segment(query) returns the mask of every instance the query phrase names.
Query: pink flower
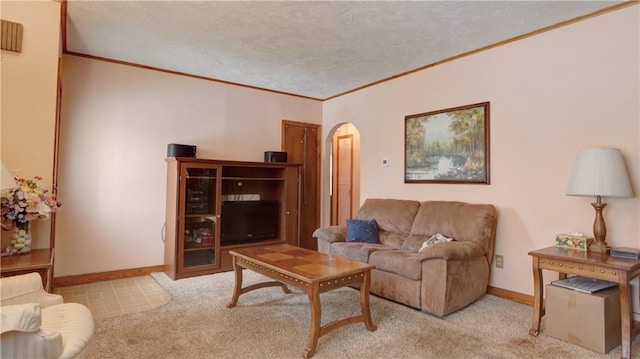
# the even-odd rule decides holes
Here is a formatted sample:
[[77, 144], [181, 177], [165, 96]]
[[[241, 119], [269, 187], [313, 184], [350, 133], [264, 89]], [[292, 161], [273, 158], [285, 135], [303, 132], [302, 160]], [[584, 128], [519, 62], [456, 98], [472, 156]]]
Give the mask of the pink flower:
[[41, 184], [42, 177], [37, 176], [32, 179], [15, 178], [17, 188], [2, 194], [1, 199], [2, 215], [2, 219], [19, 223], [25, 223], [37, 219], [45, 219], [49, 217], [50, 213], [54, 211], [61, 205], [54, 197], [49, 195], [47, 190]]

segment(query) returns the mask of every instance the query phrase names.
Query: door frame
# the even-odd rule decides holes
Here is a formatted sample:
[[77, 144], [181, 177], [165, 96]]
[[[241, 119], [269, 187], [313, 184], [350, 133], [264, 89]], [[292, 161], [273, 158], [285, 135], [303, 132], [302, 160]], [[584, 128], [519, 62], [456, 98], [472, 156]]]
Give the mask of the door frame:
[[[322, 189], [321, 175], [322, 161], [322, 142], [321, 144], [322, 136], [322, 125], [320, 124], [302, 122], [283, 119], [281, 122], [281, 150], [285, 151], [285, 136], [286, 126], [308, 127], [312, 127], [316, 129], [316, 152], [317, 156], [315, 172], [316, 176], [317, 189], [315, 195], [318, 206], [320, 207], [316, 209], [315, 220], [315, 224], [317, 228], [320, 226], [322, 207], [321, 197]], [[302, 201], [301, 194], [298, 201]], [[301, 171], [304, 172], [304, 167]]]
[[334, 201], [335, 189], [330, 189], [333, 187], [335, 172], [333, 166], [336, 160], [334, 150], [335, 150], [334, 143], [339, 132], [342, 131], [343, 126], [348, 126], [347, 133], [353, 133], [353, 139], [352, 182], [352, 215], [357, 214], [360, 208], [361, 194], [361, 157], [360, 153], [361, 149], [361, 135], [357, 126], [351, 122], [342, 122], [334, 125], [328, 133], [323, 144], [324, 148], [323, 155], [324, 160], [322, 165], [327, 175], [322, 190], [324, 202], [322, 215], [323, 225], [331, 225], [331, 224], [336, 213], [334, 207]]
[[354, 168], [354, 154], [355, 138], [354, 134], [350, 133], [349, 134], [336, 136], [336, 140], [332, 148], [333, 153], [332, 155], [333, 159], [332, 167], [333, 165], [332, 173], [334, 174], [331, 179], [332, 183], [333, 191], [331, 198], [331, 218], [330, 222], [333, 226], [339, 224], [338, 218], [339, 212], [339, 195], [340, 191], [339, 189], [340, 167], [340, 139], [345, 138], [351, 138], [351, 146], [349, 155], [351, 159], [349, 169], [350, 184], [349, 185], [349, 219], [353, 214], [353, 200]]

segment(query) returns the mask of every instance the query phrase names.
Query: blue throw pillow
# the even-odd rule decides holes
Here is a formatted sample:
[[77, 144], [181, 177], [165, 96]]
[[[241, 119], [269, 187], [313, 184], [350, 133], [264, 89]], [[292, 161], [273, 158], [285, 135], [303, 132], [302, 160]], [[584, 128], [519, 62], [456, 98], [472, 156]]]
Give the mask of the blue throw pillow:
[[347, 231], [346, 242], [363, 242], [375, 244], [379, 243], [379, 232], [377, 222], [375, 219], [369, 220], [347, 219]]

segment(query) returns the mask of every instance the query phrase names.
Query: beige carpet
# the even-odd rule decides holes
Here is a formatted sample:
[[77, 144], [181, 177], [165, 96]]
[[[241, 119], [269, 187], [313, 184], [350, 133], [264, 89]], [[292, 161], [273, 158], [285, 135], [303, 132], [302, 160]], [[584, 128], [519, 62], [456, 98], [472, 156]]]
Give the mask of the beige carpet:
[[[97, 320], [91, 358], [300, 358], [308, 339], [310, 313], [306, 294], [296, 291], [287, 295], [278, 288], [265, 288], [242, 295], [236, 308], [228, 309], [226, 305], [231, 297], [233, 282], [233, 272], [223, 273], [173, 281], [162, 273], [153, 273], [154, 277], [173, 298], [167, 305], [148, 311]], [[371, 297], [372, 317], [379, 330], [370, 333], [362, 323], [342, 327], [320, 338], [315, 358], [620, 358], [620, 345], [606, 356], [541, 334], [537, 337], [528, 336], [532, 313], [532, 307], [486, 294], [481, 300], [443, 320], [377, 297]], [[321, 294], [324, 323], [359, 312], [358, 291], [348, 288]], [[245, 284], [260, 281], [264, 278], [245, 270]], [[633, 344], [633, 358], [640, 358], [640, 337]]]

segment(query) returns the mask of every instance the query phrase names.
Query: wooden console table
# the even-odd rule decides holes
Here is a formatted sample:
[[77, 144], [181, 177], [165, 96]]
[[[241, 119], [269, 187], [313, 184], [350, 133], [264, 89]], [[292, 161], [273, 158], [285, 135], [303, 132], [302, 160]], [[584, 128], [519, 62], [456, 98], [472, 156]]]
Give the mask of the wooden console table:
[[552, 246], [542, 249], [529, 252], [533, 260], [534, 296], [534, 307], [533, 322], [529, 334], [535, 337], [539, 334], [541, 319], [544, 314], [543, 301], [543, 281], [542, 270], [551, 270], [559, 273], [560, 280], [566, 278], [567, 274], [576, 275], [617, 282], [620, 291], [622, 358], [631, 358], [631, 345], [633, 340], [640, 331], [640, 323], [634, 321], [632, 315], [632, 306], [629, 282], [634, 278], [640, 275], [640, 260], [612, 257], [608, 254], [604, 254]]
[[23, 274], [33, 272], [37, 272], [41, 275], [44, 289], [48, 292], [51, 292], [51, 288], [54, 257], [54, 248], [48, 248], [46, 249], [34, 249], [30, 252], [25, 254], [17, 254], [1, 257], [0, 262], [0, 275], [1, 277]]

